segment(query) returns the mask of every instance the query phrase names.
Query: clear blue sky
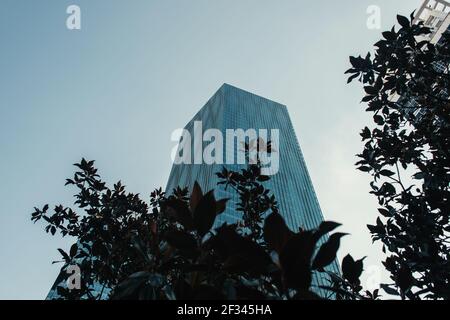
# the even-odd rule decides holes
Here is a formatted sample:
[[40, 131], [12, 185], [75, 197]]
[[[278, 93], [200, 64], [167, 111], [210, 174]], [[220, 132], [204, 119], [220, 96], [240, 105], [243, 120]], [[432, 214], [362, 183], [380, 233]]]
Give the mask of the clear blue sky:
[[[325, 217], [345, 224], [342, 230], [352, 234], [343, 241], [340, 255], [350, 252], [357, 258], [367, 255], [366, 266], [380, 266], [380, 246], [372, 245], [365, 224], [374, 222], [377, 213], [375, 199], [368, 195], [368, 177], [356, 171], [353, 165], [362, 146], [358, 132], [370, 120], [359, 103], [362, 93], [360, 86], [347, 84], [343, 73], [348, 67], [348, 55], [368, 52], [383, 30], [369, 30], [366, 25], [368, 5], [378, 5], [381, 9], [382, 29], [391, 28], [397, 13], [408, 14], [420, 4], [421, 0], [344, 0], [340, 1], [262, 0], [160, 0], [156, 1], [78, 0], [41, 0], [37, 1], [1, 0], [0, 8], [0, 179], [0, 299], [43, 299], [61, 267], [50, 262], [59, 259], [58, 247], [67, 248], [73, 240], [45, 235], [41, 224], [33, 225], [30, 220], [31, 208], [45, 204], [72, 203], [73, 190], [63, 187], [65, 179], [73, 174], [72, 164], [83, 157], [96, 160], [102, 175], [110, 184], [121, 179], [131, 191], [147, 195], [155, 187], [165, 185], [170, 169], [171, 131], [184, 125], [219, 87], [226, 82], [287, 105], [314, 183]], [[80, 5], [82, 13], [82, 31], [70, 31], [65, 28], [66, 8], [71, 4]]]

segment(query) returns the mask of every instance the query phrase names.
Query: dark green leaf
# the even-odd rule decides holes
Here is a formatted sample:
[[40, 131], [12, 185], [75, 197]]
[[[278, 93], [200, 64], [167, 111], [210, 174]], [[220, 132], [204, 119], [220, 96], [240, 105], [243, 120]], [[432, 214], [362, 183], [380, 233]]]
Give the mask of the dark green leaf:
[[72, 245], [70, 249], [70, 257], [74, 257], [77, 253], [78, 249], [78, 245], [76, 243]]
[[355, 285], [359, 285], [360, 283], [359, 277], [361, 276], [363, 269], [363, 261], [365, 257], [359, 260], [355, 261], [349, 253], [347, 256], [345, 256], [342, 262], [342, 276], [352, 284]]
[[271, 213], [266, 219], [264, 224], [263, 233], [264, 239], [267, 243], [270, 249], [277, 251], [279, 253], [288, 240], [292, 234], [291, 230], [288, 228], [283, 218], [280, 214], [276, 213]]
[[59, 248], [57, 250], [59, 251], [66, 263], [69, 263], [71, 260], [70, 256], [63, 250]]
[[406, 28], [410, 27], [410, 23], [409, 19], [403, 16], [399, 15], [397, 15], [397, 19], [399, 23], [402, 27]]
[[337, 252], [339, 248], [340, 244], [340, 238], [348, 234], [342, 233], [336, 233], [331, 235], [327, 242], [322, 245], [317, 253], [313, 263], [312, 268], [316, 270], [323, 271], [323, 268], [330, 264], [335, 260]]
[[311, 261], [315, 246], [315, 242], [313, 239], [313, 233], [309, 231], [305, 231], [298, 234], [293, 235], [287, 242], [279, 256], [280, 261], [286, 286], [290, 288], [301, 290], [309, 290], [312, 278], [311, 273]]
[[214, 192], [215, 191], [211, 190], [201, 198], [194, 212], [194, 223], [195, 227], [199, 234], [203, 237], [211, 228], [215, 220], [216, 216], [216, 201], [214, 197]]
[[183, 253], [190, 256], [194, 256], [197, 248], [197, 243], [194, 237], [190, 234], [184, 231], [171, 230], [166, 232], [165, 237], [166, 240], [170, 245], [179, 250]]
[[203, 193], [201, 188], [199, 184], [195, 181], [193, 189], [191, 194], [190, 201], [190, 207], [192, 211], [193, 212], [194, 212], [199, 202], [203, 196]]

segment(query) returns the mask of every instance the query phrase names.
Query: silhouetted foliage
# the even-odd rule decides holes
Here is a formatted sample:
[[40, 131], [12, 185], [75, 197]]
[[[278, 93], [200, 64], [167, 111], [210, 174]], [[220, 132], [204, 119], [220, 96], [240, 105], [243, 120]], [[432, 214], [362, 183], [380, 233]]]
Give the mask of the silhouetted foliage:
[[[413, 24], [414, 13], [410, 18], [397, 16], [401, 28], [383, 32], [383, 39], [376, 43], [375, 56], [368, 54], [364, 57], [350, 57], [352, 68], [347, 71], [351, 75], [348, 82], [358, 78], [364, 85], [365, 95], [362, 101], [367, 103], [367, 111], [372, 113], [375, 126], [371, 129], [365, 127], [361, 133], [365, 145], [357, 163], [358, 169], [371, 175], [373, 180], [370, 184], [373, 194], [378, 198], [380, 215], [374, 225], [368, 225], [374, 241], [379, 240], [383, 243], [383, 251], [388, 252], [384, 265], [391, 274], [393, 283], [381, 286], [388, 293], [411, 299], [427, 298], [432, 299], [450, 299], [450, 250], [449, 246], [450, 166], [449, 152], [450, 148], [450, 103], [449, 94], [450, 36], [448, 32], [444, 33], [439, 44], [433, 44], [425, 38], [432, 31], [421, 23]], [[353, 275], [359, 273], [360, 266], [350, 259], [344, 259], [343, 272], [354, 283]]]
[[[205, 193], [196, 182], [190, 195], [187, 189], [176, 188], [172, 195], [166, 195], [160, 188], [152, 192], [148, 205], [135, 194], [127, 193], [124, 186], [119, 182], [110, 190], [99, 176], [93, 162], [84, 160], [75, 165], [80, 169], [66, 183], [78, 188], [75, 203], [83, 213], [77, 213], [68, 207], [56, 206], [51, 215], [47, 205], [32, 214], [32, 221], [44, 220], [47, 224], [45, 228], [48, 233], [74, 236], [77, 240], [68, 253], [60, 249], [64, 262], [63, 270], [70, 265], [76, 264], [80, 266], [83, 286], [81, 290], [68, 290], [63, 280], [57, 290], [62, 299], [306, 299], [321, 299], [312, 283], [312, 272], [327, 272], [323, 269], [334, 261], [342, 233], [334, 233], [328, 239], [323, 237], [341, 225], [334, 222], [324, 222], [314, 230], [291, 231], [278, 211], [275, 199], [260, 183], [269, 179], [261, 175], [259, 165], [251, 165], [240, 173], [224, 170], [218, 174], [222, 184], [229, 185], [239, 193], [240, 199], [238, 206], [244, 217], [240, 223], [213, 228], [216, 217], [226, 210], [227, 199], [216, 200], [212, 190]], [[350, 291], [345, 288], [358, 284], [362, 268], [361, 260], [356, 262], [350, 257], [343, 277], [331, 274], [333, 279], [325, 289], [341, 298], [372, 298], [368, 295], [360, 296], [358, 290]], [[320, 239], [326, 240], [319, 246]]]

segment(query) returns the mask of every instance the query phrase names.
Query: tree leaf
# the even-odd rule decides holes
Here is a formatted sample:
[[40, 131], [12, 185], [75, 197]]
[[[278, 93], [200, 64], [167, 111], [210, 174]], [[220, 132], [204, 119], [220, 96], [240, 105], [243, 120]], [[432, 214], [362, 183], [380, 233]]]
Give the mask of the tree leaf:
[[270, 180], [270, 176], [261, 175], [257, 177], [257, 180], [261, 182], [264, 182]]
[[352, 75], [347, 79], [347, 83], [351, 83], [353, 80], [359, 76], [359, 73], [356, 73]]
[[397, 20], [401, 26], [405, 28], [409, 28], [410, 26], [410, 22], [408, 18], [401, 15], [397, 15]]
[[410, 268], [406, 266], [403, 266], [398, 270], [397, 275], [397, 281], [396, 281], [400, 289], [405, 293], [410, 289], [413, 283], [414, 279], [411, 272]]
[[317, 230], [315, 231], [314, 235], [314, 239], [317, 241], [323, 236], [332, 231], [341, 225], [342, 224], [331, 221], [323, 221], [319, 226]]
[[211, 190], [201, 198], [195, 209], [193, 218], [195, 227], [202, 238], [212, 227], [216, 217], [216, 201], [214, 197], [214, 190]]
[[296, 234], [291, 237], [283, 248], [279, 256], [280, 263], [282, 268], [285, 285], [289, 288], [301, 290], [309, 290], [312, 278], [311, 273], [311, 260], [315, 246], [315, 242], [313, 238], [313, 233], [309, 231], [305, 231], [300, 233]]
[[365, 127], [362, 131], [360, 135], [361, 135], [362, 139], [362, 141], [363, 141], [371, 137], [371, 132], [369, 128], [367, 127]]
[[194, 212], [199, 202], [203, 196], [203, 193], [201, 188], [197, 181], [195, 181], [193, 189], [191, 194], [190, 201], [190, 207], [192, 211], [193, 212]]
[[195, 255], [197, 248], [197, 243], [194, 237], [190, 234], [184, 231], [174, 230], [170, 230], [165, 233], [165, 240], [173, 247], [179, 250], [183, 253], [191, 257]]
[[387, 176], [389, 177], [394, 175], [395, 173], [389, 170], [385, 169], [383, 171], [382, 169], [379, 173], [381, 174], [379, 175]]
[[236, 230], [236, 225], [228, 225], [224, 224], [220, 228], [216, 229], [216, 235], [207, 240], [207, 242], [202, 247], [212, 249], [224, 260], [223, 268], [229, 272], [240, 274], [247, 273], [253, 276], [258, 276], [262, 274], [267, 273], [269, 266], [273, 264], [271, 258], [265, 250], [257, 243], [248, 237], [241, 236]]
[[386, 293], [390, 295], [394, 295], [398, 296], [399, 294], [397, 290], [391, 287], [387, 284], [381, 284], [380, 286]]
[[336, 233], [331, 235], [327, 242], [322, 245], [316, 255], [313, 263], [312, 268], [316, 270], [323, 271], [323, 268], [330, 264], [335, 260], [337, 252], [339, 248], [340, 244], [340, 238], [348, 234], [344, 233]]
[[111, 299], [114, 300], [133, 299], [137, 299], [139, 294], [139, 288], [148, 280], [151, 275], [148, 271], [140, 271], [130, 275], [127, 279], [118, 284], [114, 290], [112, 296], [111, 294]]
[[66, 263], [69, 263], [71, 260], [70, 256], [63, 250], [59, 248], [57, 250], [59, 251]]
[[216, 215], [218, 215], [222, 213], [226, 210], [226, 205], [230, 198], [226, 198], [216, 201]]
[[174, 219], [182, 225], [188, 230], [192, 230], [194, 224], [192, 215], [190, 210], [185, 202], [178, 199], [171, 199], [164, 204], [166, 214], [170, 217]]
[[364, 172], [368, 172], [372, 170], [372, 168], [367, 166], [361, 166], [357, 168], [359, 170]]
[[72, 257], [72, 258], [76, 255], [78, 251], [78, 247], [77, 243], [75, 243], [71, 246], [70, 251], [70, 257]]
[[342, 262], [342, 276], [352, 284], [357, 285], [361, 284], [359, 279], [362, 273], [363, 269], [363, 261], [365, 257], [359, 260], [355, 261], [352, 256], [349, 254], [345, 256]]
[[288, 240], [293, 234], [291, 230], [287, 226], [283, 218], [280, 214], [274, 212], [269, 215], [265, 220], [263, 230], [263, 236], [270, 249], [274, 250], [280, 253], [282, 249]]

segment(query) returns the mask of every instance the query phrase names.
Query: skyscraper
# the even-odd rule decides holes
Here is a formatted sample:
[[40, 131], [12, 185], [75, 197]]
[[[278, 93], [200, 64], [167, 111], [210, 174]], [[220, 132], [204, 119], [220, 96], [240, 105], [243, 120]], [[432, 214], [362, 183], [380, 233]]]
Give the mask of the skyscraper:
[[442, 36], [442, 34], [448, 30], [450, 26], [450, 2], [446, 0], [425, 0], [417, 12], [414, 21], [414, 23], [421, 21], [425, 24], [424, 25], [432, 29], [432, 33], [427, 36], [428, 40], [429, 40], [433, 43], [438, 43]]
[[[425, 0], [417, 11], [413, 23], [423, 22], [423, 25], [431, 29], [431, 33], [423, 37], [419, 40], [426, 40], [436, 45], [442, 45], [443, 34], [450, 32], [450, 2], [446, 0]], [[401, 106], [404, 113], [407, 114], [413, 113], [415, 117], [420, 118], [428, 111], [425, 109], [420, 107], [415, 98], [405, 94], [402, 96], [396, 95], [391, 99], [396, 102]], [[433, 68], [440, 73], [446, 73], [447, 67], [444, 63], [438, 62], [437, 61], [432, 63]], [[443, 96], [448, 96], [448, 92], [442, 92]]]
[[[185, 128], [193, 138], [196, 134], [194, 131], [195, 123], [201, 122], [204, 132], [208, 129], [217, 129], [225, 136], [228, 129], [256, 130], [265, 129], [269, 131], [276, 128], [279, 133], [278, 145], [274, 148], [279, 157], [279, 166], [265, 186], [272, 191], [278, 201], [280, 213], [284, 218], [291, 229], [297, 232], [299, 228], [310, 229], [316, 228], [323, 220], [322, 212], [297, 139], [286, 106], [240, 89], [225, 83], [188, 123]], [[217, 185], [219, 181], [216, 175], [224, 166], [229, 170], [238, 171], [247, 166], [240, 164], [227, 164], [224, 160], [223, 164], [208, 164], [204, 163], [192, 164], [181, 163], [173, 165], [165, 192], [170, 193], [176, 186], [187, 187], [191, 190], [196, 180], [204, 191], [214, 189], [216, 198], [230, 198], [225, 212], [218, 217], [216, 225], [236, 222], [241, 217], [235, 206], [239, 196], [231, 190]], [[235, 141], [233, 150], [228, 144], [223, 143], [223, 153], [237, 155], [239, 145]], [[327, 284], [321, 276], [315, 276], [314, 281], [318, 284], [323, 285]], [[329, 269], [339, 273], [338, 263], [333, 263]], [[209, 143], [194, 146], [192, 141], [191, 151], [203, 147]]]

